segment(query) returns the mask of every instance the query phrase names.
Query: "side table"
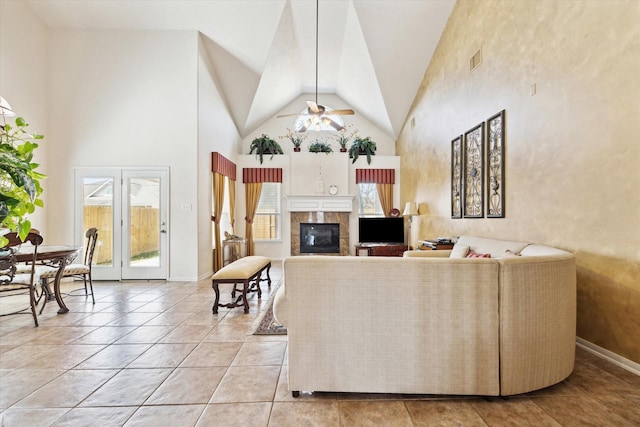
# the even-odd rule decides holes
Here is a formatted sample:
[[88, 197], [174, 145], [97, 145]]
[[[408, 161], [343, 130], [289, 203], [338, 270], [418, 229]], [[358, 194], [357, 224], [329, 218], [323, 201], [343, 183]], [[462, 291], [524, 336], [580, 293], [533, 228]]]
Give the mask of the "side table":
[[410, 249], [408, 245], [401, 243], [358, 243], [355, 247], [356, 256], [389, 256], [402, 257], [404, 252]]

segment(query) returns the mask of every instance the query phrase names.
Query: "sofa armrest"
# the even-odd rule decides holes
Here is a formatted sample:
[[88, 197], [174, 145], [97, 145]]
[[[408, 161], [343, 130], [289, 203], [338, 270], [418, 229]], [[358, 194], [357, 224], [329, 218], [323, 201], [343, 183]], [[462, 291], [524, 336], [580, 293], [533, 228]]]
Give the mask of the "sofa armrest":
[[403, 253], [403, 257], [428, 257], [432, 258], [439, 257], [449, 257], [452, 250], [410, 250]]
[[287, 315], [287, 305], [285, 287], [283, 284], [277, 291], [274, 299], [273, 310], [274, 316], [277, 322], [285, 326], [287, 325], [288, 318]]

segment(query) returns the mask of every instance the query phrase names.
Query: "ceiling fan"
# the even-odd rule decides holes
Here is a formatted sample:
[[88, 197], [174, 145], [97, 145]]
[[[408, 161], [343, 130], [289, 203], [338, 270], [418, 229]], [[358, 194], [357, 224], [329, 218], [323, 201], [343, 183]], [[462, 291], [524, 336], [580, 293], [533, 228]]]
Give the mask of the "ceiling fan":
[[304, 132], [310, 128], [320, 129], [321, 124], [332, 127], [339, 131], [345, 129], [342, 125], [334, 120], [331, 116], [336, 115], [352, 115], [356, 113], [351, 109], [346, 109], [334, 110], [323, 105], [318, 104], [318, 29], [319, 4], [319, 0], [316, 0], [316, 29], [315, 74], [315, 101], [306, 101], [307, 109], [301, 113], [278, 115], [277, 118], [296, 116], [309, 116], [296, 131], [300, 132]]

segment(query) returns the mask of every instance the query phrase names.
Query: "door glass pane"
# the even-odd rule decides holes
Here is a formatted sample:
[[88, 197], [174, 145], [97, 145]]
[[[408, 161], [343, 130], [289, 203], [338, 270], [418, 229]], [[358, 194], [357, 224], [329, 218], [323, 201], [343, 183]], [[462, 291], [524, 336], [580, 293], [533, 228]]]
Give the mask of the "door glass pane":
[[84, 197], [83, 206], [83, 231], [93, 227], [98, 228], [98, 242], [95, 249], [93, 261], [96, 265], [109, 266], [113, 266], [113, 178], [109, 177], [85, 177], [83, 180], [83, 193]]
[[129, 250], [130, 258], [128, 264], [132, 267], [160, 267], [159, 253], [160, 245], [159, 239], [161, 228], [159, 213], [160, 189], [160, 178], [129, 178], [129, 202], [130, 246]]

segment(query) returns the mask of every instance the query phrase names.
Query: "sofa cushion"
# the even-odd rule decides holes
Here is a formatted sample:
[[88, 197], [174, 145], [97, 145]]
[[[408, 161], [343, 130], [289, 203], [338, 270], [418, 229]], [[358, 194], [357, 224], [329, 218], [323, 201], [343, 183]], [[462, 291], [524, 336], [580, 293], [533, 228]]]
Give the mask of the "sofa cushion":
[[456, 243], [453, 247], [450, 254], [450, 258], [466, 258], [470, 248], [468, 245], [464, 245], [459, 243]]
[[522, 256], [520, 252], [515, 252], [508, 249], [507, 249], [502, 256], [502, 258], [514, 258]]
[[510, 241], [472, 236], [460, 236], [457, 242], [464, 245], [468, 245], [470, 249], [478, 253], [490, 253], [492, 258], [501, 258], [505, 250], [509, 249], [514, 252], [518, 253], [529, 244], [525, 242]]
[[472, 250], [469, 250], [468, 254], [467, 254], [466, 258], [491, 258], [491, 254], [489, 253], [479, 253]]

